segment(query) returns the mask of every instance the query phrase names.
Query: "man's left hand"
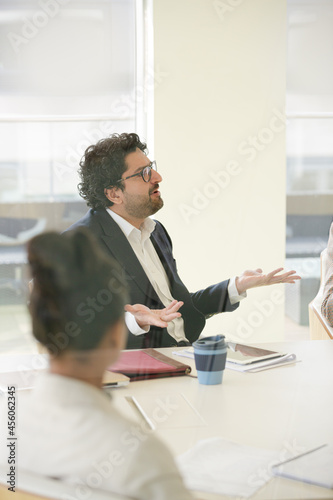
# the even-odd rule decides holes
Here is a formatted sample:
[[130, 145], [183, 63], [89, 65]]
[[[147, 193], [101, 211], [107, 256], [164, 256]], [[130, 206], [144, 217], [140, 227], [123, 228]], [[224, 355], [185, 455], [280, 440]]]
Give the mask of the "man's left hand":
[[279, 283], [295, 283], [295, 281], [301, 279], [294, 270], [286, 272], [282, 274], [277, 274], [284, 270], [283, 268], [279, 268], [267, 274], [262, 273], [264, 272], [259, 268], [255, 270], [248, 270], [244, 271], [242, 275], [236, 278], [236, 285], [238, 292], [240, 295], [250, 288], [258, 287], [262, 286], [266, 286]]

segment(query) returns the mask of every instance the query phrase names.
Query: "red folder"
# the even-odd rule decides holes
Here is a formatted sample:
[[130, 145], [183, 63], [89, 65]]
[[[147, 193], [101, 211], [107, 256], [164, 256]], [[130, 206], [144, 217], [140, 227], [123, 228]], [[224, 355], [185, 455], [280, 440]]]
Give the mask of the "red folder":
[[122, 352], [118, 361], [110, 367], [108, 369], [109, 371], [124, 374], [129, 377], [131, 381], [165, 377], [185, 375], [191, 373], [191, 367], [178, 361], [164, 355], [153, 349], [145, 349], [143, 350], [130, 350]]

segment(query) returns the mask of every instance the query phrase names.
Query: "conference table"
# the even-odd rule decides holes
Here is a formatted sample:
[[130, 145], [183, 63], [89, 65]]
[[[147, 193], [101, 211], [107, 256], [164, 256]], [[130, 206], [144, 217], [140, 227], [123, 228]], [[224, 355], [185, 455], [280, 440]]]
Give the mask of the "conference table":
[[[194, 446], [198, 441], [214, 437], [218, 437], [244, 445], [263, 448], [277, 451], [282, 460], [288, 453], [294, 455], [326, 443], [333, 443], [333, 342], [329, 340], [312, 341], [265, 343], [262, 347], [296, 354], [298, 363], [276, 367], [255, 373], [247, 373], [226, 369], [224, 373], [222, 384], [213, 386], [200, 385], [195, 377], [195, 366], [193, 360], [173, 355], [174, 348], [159, 349], [161, 352], [193, 367], [191, 376], [184, 376], [132, 382], [126, 387], [112, 390], [113, 403], [131, 418], [143, 419], [141, 413], [128, 403], [131, 395], [135, 398], [143, 409], [148, 408], [150, 416], [154, 414], [153, 405], [158, 406], [162, 400], [175, 405], [171, 407], [169, 418], [158, 418], [159, 412], [155, 412], [156, 417], [153, 421], [154, 433], [165, 442], [175, 456], [180, 455]], [[252, 500], [269, 500], [316, 499], [333, 498], [333, 491], [328, 489], [284, 478], [273, 477], [252, 496]], [[228, 497], [199, 491], [196, 496], [202, 499], [230, 498]]]
[[[130, 382], [127, 386], [108, 389], [112, 396], [112, 404], [143, 428], [147, 430], [147, 415], [153, 429], [148, 429], [165, 442], [175, 457], [193, 448], [198, 442], [211, 438], [218, 438], [243, 445], [275, 451], [282, 461], [287, 454], [295, 455], [323, 444], [333, 444], [333, 342], [329, 340], [265, 343], [261, 347], [297, 354], [297, 363], [276, 367], [255, 373], [247, 373], [225, 369], [222, 385], [200, 385], [196, 376], [194, 360], [173, 355], [175, 348], [162, 348], [160, 352], [192, 366], [192, 371], [189, 375]], [[333, 499], [333, 490], [307, 484], [283, 478], [272, 477], [250, 498], [254, 500]], [[235, 497], [201, 491], [195, 491], [194, 496], [203, 500], [224, 499], [235, 499]], [[19, 400], [27, 396], [29, 391], [19, 391]], [[140, 404], [143, 414], [133, 404], [133, 398]], [[269, 472], [267, 471], [258, 471], [258, 480]]]

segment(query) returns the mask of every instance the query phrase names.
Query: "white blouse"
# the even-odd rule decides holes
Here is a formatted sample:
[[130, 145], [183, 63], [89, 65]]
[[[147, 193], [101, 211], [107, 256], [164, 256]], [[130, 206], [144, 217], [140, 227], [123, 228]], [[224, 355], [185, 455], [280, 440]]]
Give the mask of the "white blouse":
[[45, 373], [39, 380], [28, 401], [19, 407], [18, 432], [18, 472], [20, 468], [46, 476], [77, 484], [77, 498], [93, 498], [93, 488], [125, 495], [139, 500], [189, 500], [194, 498], [184, 485], [170, 452], [162, 442], [148, 432], [144, 432], [139, 424], [130, 421], [113, 408], [110, 397], [102, 391], [85, 382], [51, 373]]

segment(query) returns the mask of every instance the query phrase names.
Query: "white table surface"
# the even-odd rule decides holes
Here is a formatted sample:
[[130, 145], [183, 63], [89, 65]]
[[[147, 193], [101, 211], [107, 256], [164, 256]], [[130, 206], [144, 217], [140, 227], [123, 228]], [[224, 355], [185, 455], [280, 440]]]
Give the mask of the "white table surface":
[[[193, 446], [199, 440], [217, 436], [239, 443], [278, 451], [283, 459], [286, 451], [296, 454], [324, 443], [333, 443], [333, 342], [328, 340], [318, 341], [284, 342], [262, 344], [263, 347], [295, 353], [300, 362], [256, 373], [247, 373], [225, 370], [222, 385], [210, 386], [200, 385], [197, 379], [188, 376], [133, 382], [126, 388], [118, 388], [112, 391], [114, 404], [132, 418], [142, 418], [126, 401], [125, 396], [131, 395], [142, 401], [159, 396], [166, 401], [169, 394], [178, 394], [180, 398], [185, 397], [187, 401], [201, 416], [203, 423], [194, 411], [184, 419], [180, 412], [177, 419], [173, 414], [169, 426], [167, 420], [160, 424], [155, 422], [156, 428], [155, 432], [171, 449], [174, 455], [181, 454]], [[333, 498], [333, 491], [282, 478], [273, 478], [251, 498], [256, 500], [281, 499], [312, 499]], [[221, 496], [199, 493], [198, 498], [204, 499], [227, 498]], [[175, 356], [177, 360], [194, 366], [193, 360]], [[173, 348], [166, 348], [160, 350], [171, 357]]]
[[[261, 345], [266, 348], [295, 353], [300, 362], [255, 373], [243, 373], [225, 369], [222, 385], [212, 386], [200, 385], [197, 379], [190, 376], [185, 376], [134, 382], [130, 383], [127, 387], [111, 389], [113, 404], [133, 420], [143, 423], [140, 415], [127, 401], [127, 396], [133, 396], [144, 406], [158, 399], [165, 402], [172, 394], [182, 403], [179, 408], [173, 409], [169, 418], [154, 422], [156, 427], [153, 432], [168, 445], [175, 456], [184, 452], [196, 444], [200, 440], [212, 437], [220, 437], [243, 444], [278, 451], [283, 461], [285, 452], [301, 453], [303, 449], [313, 448], [324, 443], [333, 443], [333, 341], [328, 340], [268, 343]], [[256, 500], [333, 499], [333, 491], [282, 478], [273, 478], [250, 499]], [[198, 492], [197, 497], [205, 500], [228, 497]], [[174, 355], [177, 360], [194, 366], [194, 361]], [[160, 351], [172, 357], [173, 348], [165, 348]], [[26, 397], [27, 391], [20, 391], [20, 398]]]

